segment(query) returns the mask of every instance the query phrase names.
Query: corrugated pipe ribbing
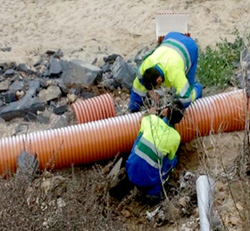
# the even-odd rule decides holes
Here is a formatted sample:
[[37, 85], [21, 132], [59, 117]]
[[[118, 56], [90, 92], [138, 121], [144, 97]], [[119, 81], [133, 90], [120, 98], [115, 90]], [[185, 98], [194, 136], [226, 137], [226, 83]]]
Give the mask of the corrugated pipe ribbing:
[[[31, 133], [12, 137], [8, 137], [0, 139], [0, 174], [6, 170], [16, 171], [16, 161], [17, 157], [23, 149], [31, 153], [37, 153], [40, 163], [40, 169], [44, 169], [52, 159], [55, 163], [55, 168], [60, 168], [70, 166], [73, 162], [75, 165], [89, 163], [113, 157], [119, 152], [129, 152], [131, 149], [140, 127], [139, 121], [142, 113], [136, 113], [112, 118], [57, 129]], [[244, 115], [244, 109], [245, 93], [241, 90], [230, 92], [200, 99], [194, 102], [186, 111], [184, 118], [176, 127], [182, 138], [182, 142], [188, 142], [197, 137], [208, 135], [212, 130], [214, 133], [235, 131], [244, 129], [245, 124]]]
[[79, 124], [103, 119], [113, 117], [115, 116], [115, 109], [113, 99], [109, 94], [104, 94], [102, 95], [84, 100], [81, 100], [76, 102], [72, 104], [72, 107], [75, 113], [76, 117], [77, 120]]
[[0, 143], [0, 175], [8, 171], [15, 172], [17, 167], [16, 165], [17, 157], [23, 149], [31, 153], [36, 153], [40, 163], [40, 169], [50, 168], [52, 164], [45, 166], [50, 163], [54, 163], [54, 168], [59, 168], [71, 166], [71, 164], [81, 164], [94, 162], [113, 157], [119, 152], [129, 152], [137, 135], [140, 126], [139, 122], [141, 113], [136, 113], [123, 116], [106, 119], [57, 129], [35, 132], [17, 136], [1, 138]]
[[183, 118], [180, 123], [176, 125], [176, 129], [177, 129], [181, 136], [182, 142], [188, 142], [195, 138], [208, 135], [212, 132], [216, 134], [220, 132], [229, 132], [234, 131], [243, 130], [245, 125], [245, 114], [244, 110], [246, 102], [246, 93], [242, 90], [236, 90], [229, 92], [223, 93], [208, 97], [205, 97], [197, 100], [192, 104], [188, 107]]

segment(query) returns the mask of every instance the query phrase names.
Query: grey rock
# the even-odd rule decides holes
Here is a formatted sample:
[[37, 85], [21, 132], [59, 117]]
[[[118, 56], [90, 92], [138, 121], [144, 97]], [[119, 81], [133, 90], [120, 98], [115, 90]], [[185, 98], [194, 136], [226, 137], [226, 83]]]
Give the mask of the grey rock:
[[136, 61], [137, 66], [141, 64], [145, 56], [147, 56], [150, 52], [149, 53], [149, 48], [147, 47], [145, 47], [141, 49], [136, 55], [134, 59], [135, 63]]
[[37, 111], [41, 111], [45, 109], [45, 107], [44, 103], [42, 103], [38, 97], [32, 98], [23, 97], [20, 101], [13, 102], [11, 103], [7, 106], [3, 107], [1, 111], [0, 110], [0, 115], [5, 121], [9, 121], [15, 118], [20, 117], [24, 117], [26, 113], [31, 112], [36, 113]]
[[42, 114], [41, 114], [37, 116], [37, 122], [44, 124], [48, 124], [49, 122], [49, 118], [45, 116]]
[[58, 85], [61, 90], [63, 94], [67, 95], [69, 93], [69, 89], [65, 86], [62, 79], [60, 78], [56, 79], [55, 80], [56, 85], [57, 83], [57, 87]]
[[36, 96], [36, 94], [38, 90], [40, 87], [40, 82], [37, 80], [29, 80], [28, 82], [29, 90], [27, 92], [25, 97], [29, 98], [35, 96]]
[[82, 86], [75, 86], [77, 87], [70, 88], [69, 91], [70, 94], [80, 95], [83, 91], [84, 90], [80, 87]]
[[109, 79], [112, 79], [113, 77], [113, 75], [111, 71], [110, 72], [106, 72], [102, 74], [102, 81]]
[[26, 124], [21, 124], [23, 123], [19, 124], [15, 127], [15, 133], [11, 135], [15, 135], [13, 136], [17, 135], [17, 134], [22, 132], [23, 133], [27, 133], [28, 131], [28, 125]]
[[222, 223], [218, 215], [219, 214], [213, 213], [211, 219], [211, 221], [213, 229], [211, 230], [221, 230], [222, 226]]
[[15, 73], [13, 77], [12, 76], [10, 80], [12, 81], [10, 82], [16, 82], [14, 81], [20, 80], [23, 78], [21, 77], [20, 76], [18, 73]]
[[47, 55], [51, 56], [55, 54], [55, 51], [51, 50], [48, 50], [44, 53]]
[[53, 110], [54, 113], [58, 115], [61, 115], [65, 113], [63, 112], [66, 112], [68, 106], [67, 105], [67, 104], [64, 105], [56, 106]]
[[90, 64], [84, 62], [80, 60], [73, 60], [69, 62], [64, 61], [63, 64], [63, 72], [61, 76], [65, 85], [67, 86], [71, 86], [77, 84], [83, 84], [87, 86], [90, 86], [95, 80], [97, 76], [101, 71], [101, 69], [100, 68]]
[[50, 65], [49, 70], [49, 75], [50, 77], [57, 76], [62, 73], [62, 68], [60, 62], [60, 60], [51, 56], [49, 61]]
[[69, 90], [63, 83], [59, 85], [61, 92], [65, 95], [67, 95], [69, 92]]
[[35, 121], [37, 117], [37, 115], [35, 113], [29, 112], [24, 116], [24, 120], [28, 122], [33, 121]]
[[115, 89], [116, 83], [114, 79], [106, 79], [102, 81], [101, 84], [106, 87], [110, 90], [113, 91]]
[[68, 126], [68, 120], [66, 116], [65, 115], [61, 115], [59, 116], [53, 121], [52, 121], [51, 125], [51, 129], [55, 129]]
[[82, 97], [80, 98], [87, 99], [92, 98], [97, 96], [93, 93], [91, 92], [82, 92], [80, 96]]
[[26, 65], [27, 64], [21, 63], [23, 64], [19, 64], [17, 67], [17, 71], [21, 71], [26, 72], [28, 71], [28, 69]]
[[4, 76], [5, 77], [13, 76], [15, 73], [14, 69], [9, 69], [5, 71]]
[[113, 78], [123, 86], [121, 87], [125, 87], [130, 90], [132, 89], [133, 82], [136, 76], [136, 68], [135, 68], [124, 60], [121, 56], [118, 56], [111, 69], [112, 70]]
[[52, 110], [56, 107], [57, 107], [57, 106], [56, 102], [52, 100], [53, 101], [50, 101], [49, 105]]
[[9, 79], [5, 80], [1, 82], [0, 83], [0, 92], [5, 91], [7, 91], [8, 90], [10, 85], [10, 81], [8, 80]]
[[36, 175], [37, 172], [39, 167], [39, 161], [36, 154], [33, 155], [23, 150], [19, 155], [17, 159], [17, 176], [21, 178], [20, 179], [27, 181], [32, 181]]
[[7, 47], [0, 48], [0, 50], [4, 52], [8, 52], [11, 51], [11, 47], [5, 46]]
[[39, 112], [37, 116], [37, 122], [43, 123], [44, 124], [48, 124], [50, 120], [51, 112], [49, 112], [46, 108], [43, 112]]
[[55, 52], [53, 56], [56, 58], [60, 58], [64, 56], [64, 55], [61, 49], [59, 49], [59, 50]]
[[104, 57], [103, 59], [105, 63], [113, 64], [118, 56], [120, 55], [117, 54], [114, 54], [110, 55], [108, 57]]
[[48, 84], [47, 79], [41, 78], [38, 79], [40, 83], [41, 88], [42, 87], [43, 88], [47, 88], [48, 86]]
[[2, 67], [4, 71], [4, 72], [8, 70], [8, 69], [12, 69], [15, 70], [17, 66], [16, 63], [17, 62], [0, 62], [0, 67]]
[[22, 81], [16, 80], [18, 81], [16, 81], [12, 84], [10, 85], [9, 90], [10, 91], [14, 92], [24, 90], [24, 82]]
[[4, 94], [5, 102], [5, 103], [9, 103], [13, 102], [17, 100], [16, 98], [16, 94], [15, 91], [9, 91]]
[[64, 73], [66, 71], [68, 70], [68, 66], [69, 62], [64, 60], [60, 60], [60, 64]]
[[122, 156], [116, 163], [113, 167], [109, 173], [107, 177], [110, 178], [111, 178], [112, 182], [113, 181], [118, 178], [119, 171], [120, 171], [123, 159]]
[[25, 96], [20, 100], [15, 102], [13, 102], [8, 105], [4, 107], [0, 110], [0, 116], [7, 121], [11, 120], [11, 119], [19, 117], [23, 117], [26, 113], [31, 112], [35, 113], [38, 111], [42, 111], [46, 108], [43, 102], [41, 102], [39, 98], [35, 96], [36, 92], [40, 85], [39, 81], [34, 80], [28, 82], [29, 86], [29, 90], [27, 91]]
[[37, 60], [33, 65], [36, 69], [38, 66], [42, 65], [43, 61], [43, 59], [41, 58]]
[[17, 67], [17, 71], [21, 71], [26, 73], [29, 74], [33, 74], [34, 73], [33, 70], [29, 69], [26, 65], [27, 64], [21, 63], [23, 64], [19, 64]]
[[58, 86], [54, 86], [52, 85], [50, 86], [46, 89], [42, 89], [39, 93], [38, 95], [42, 102], [47, 102], [52, 100], [57, 99], [61, 96], [62, 93], [59, 87]]
[[46, 77], [44, 78], [49, 77], [50, 77], [50, 74], [48, 69], [45, 69], [41, 75], [41, 77]]
[[108, 63], [105, 63], [101, 68], [103, 72], [107, 72], [112, 70], [111, 69], [112, 65]]

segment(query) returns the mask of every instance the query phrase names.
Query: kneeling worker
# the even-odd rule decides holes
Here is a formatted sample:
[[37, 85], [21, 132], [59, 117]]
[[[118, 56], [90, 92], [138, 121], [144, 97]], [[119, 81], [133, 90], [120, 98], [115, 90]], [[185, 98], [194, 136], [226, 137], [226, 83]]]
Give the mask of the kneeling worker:
[[170, 174], [176, 166], [177, 162], [176, 152], [179, 146], [181, 138], [177, 130], [174, 129], [174, 124], [179, 123], [182, 117], [182, 112], [178, 110], [183, 105], [178, 105], [177, 109], [173, 109], [172, 112], [162, 119], [161, 117], [154, 114], [150, 114], [143, 117], [141, 121], [141, 125], [139, 133], [134, 143], [132, 150], [126, 163], [126, 170], [129, 180], [145, 192], [154, 199], [159, 199], [163, 197], [162, 185], [168, 178]]

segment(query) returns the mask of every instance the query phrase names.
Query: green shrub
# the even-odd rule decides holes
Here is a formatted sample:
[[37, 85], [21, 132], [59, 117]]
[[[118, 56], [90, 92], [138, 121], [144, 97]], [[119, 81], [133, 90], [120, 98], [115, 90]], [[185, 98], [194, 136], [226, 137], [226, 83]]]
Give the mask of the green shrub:
[[[205, 50], [202, 50], [199, 45], [199, 59], [197, 69], [197, 75], [200, 82], [202, 83], [203, 87], [208, 87], [215, 86], [221, 89], [225, 88], [229, 85], [233, 83], [235, 84], [235, 80], [233, 79], [233, 75], [239, 63], [240, 59], [240, 53], [245, 46], [243, 38], [240, 37], [237, 29], [234, 33], [236, 36], [235, 41], [231, 43], [225, 39], [220, 42], [216, 43], [215, 49], [210, 47], [211, 46], [207, 46]], [[247, 39], [249, 42], [249, 35]]]

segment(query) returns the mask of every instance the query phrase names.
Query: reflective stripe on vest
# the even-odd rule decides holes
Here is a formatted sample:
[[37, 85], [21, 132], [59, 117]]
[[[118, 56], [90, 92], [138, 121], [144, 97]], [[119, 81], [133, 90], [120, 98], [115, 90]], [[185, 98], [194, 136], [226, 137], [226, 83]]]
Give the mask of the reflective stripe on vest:
[[140, 82], [141, 82], [142, 78], [142, 76], [139, 70], [137, 72], [137, 76]]
[[138, 149], [138, 147], [135, 148], [135, 153], [140, 157], [145, 160], [148, 164], [157, 169], [160, 169], [161, 168], [161, 164], [159, 163], [154, 162], [148, 155]]
[[133, 83], [133, 91], [137, 94], [142, 97], [145, 97], [147, 92], [145, 89], [145, 88], [142, 83], [141, 83], [139, 78], [135, 78], [134, 82]]
[[134, 88], [132, 88], [135, 93], [142, 97], [145, 97], [146, 95], [146, 93], [139, 90], [133, 87]]
[[189, 98], [193, 89], [193, 86], [189, 84], [188, 80], [186, 84], [184, 87], [183, 87], [179, 94], [181, 98], [182, 97], [185, 98]]
[[164, 41], [163, 40], [162, 45], [163, 45], [171, 48], [178, 52], [182, 58], [184, 62], [185, 66], [185, 71], [187, 74], [190, 69], [192, 64], [191, 61], [190, 55], [185, 45], [174, 39], [168, 39]]
[[189, 103], [193, 102], [192, 101], [192, 97], [191, 96], [188, 98], [179, 98], [179, 100], [183, 105]]
[[164, 156], [154, 145], [143, 137], [141, 137], [141, 138], [137, 145], [135, 149], [135, 153], [143, 159], [149, 164], [153, 167], [159, 169], [161, 168]]

